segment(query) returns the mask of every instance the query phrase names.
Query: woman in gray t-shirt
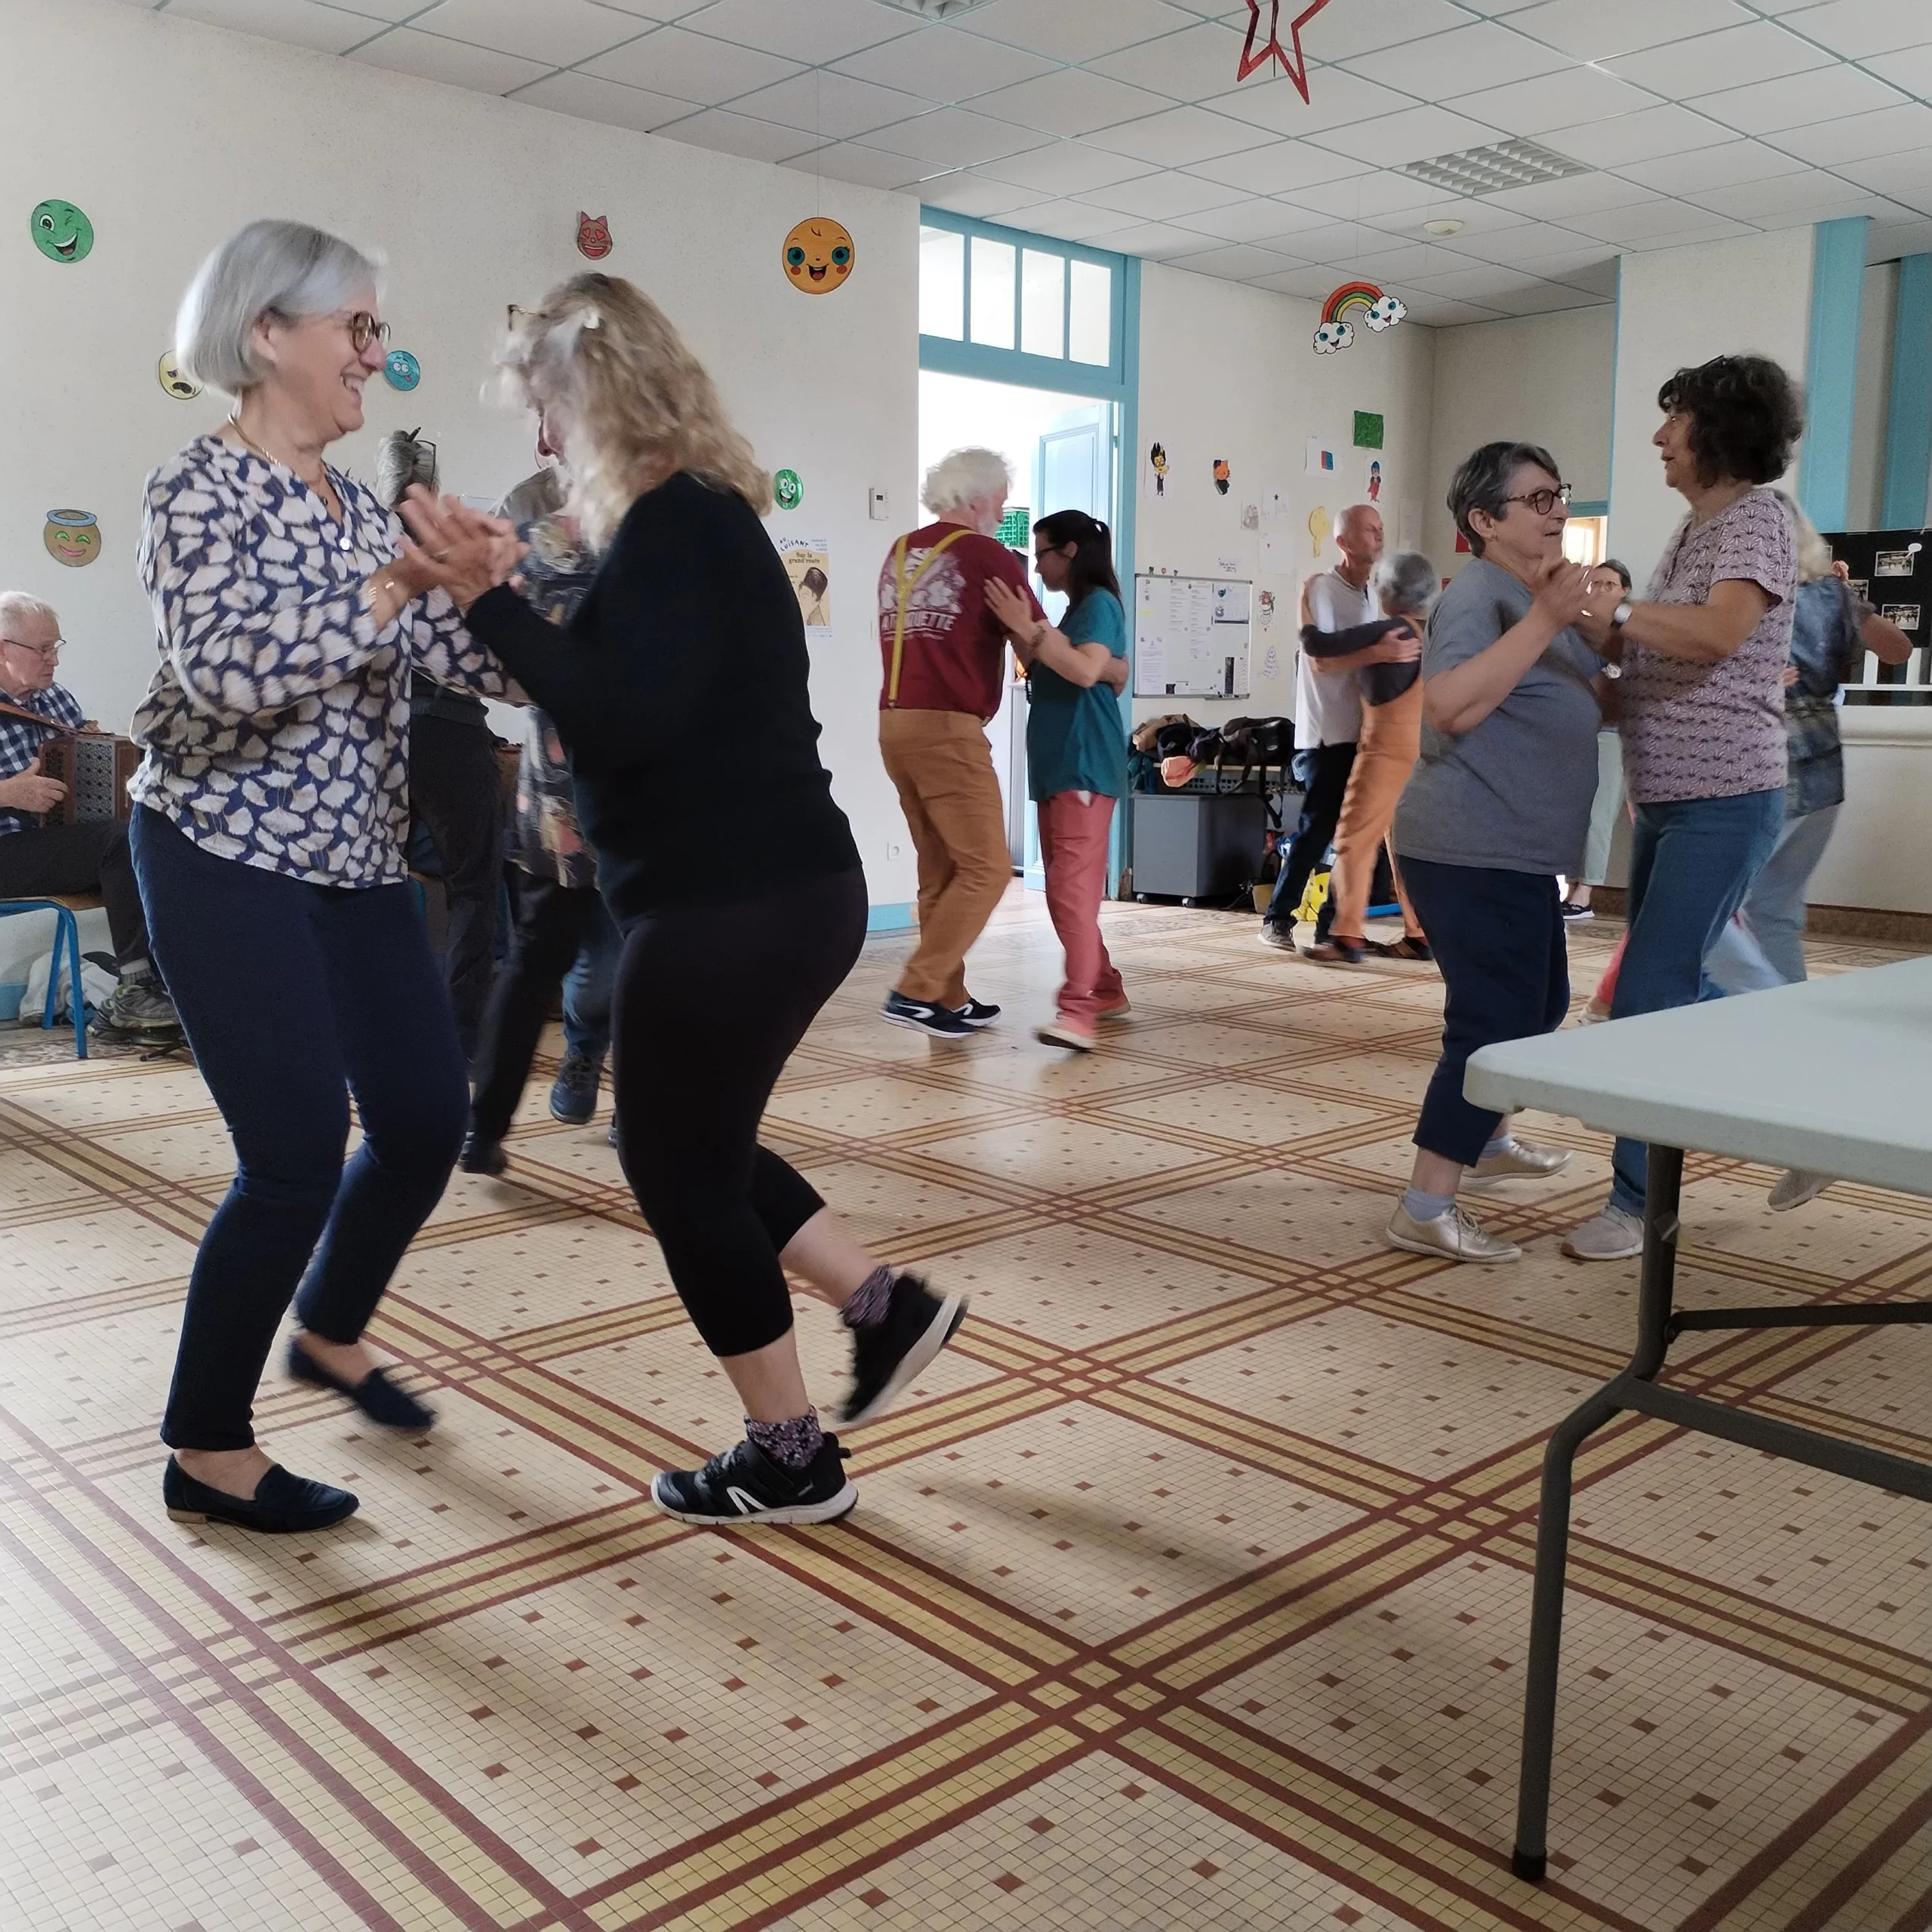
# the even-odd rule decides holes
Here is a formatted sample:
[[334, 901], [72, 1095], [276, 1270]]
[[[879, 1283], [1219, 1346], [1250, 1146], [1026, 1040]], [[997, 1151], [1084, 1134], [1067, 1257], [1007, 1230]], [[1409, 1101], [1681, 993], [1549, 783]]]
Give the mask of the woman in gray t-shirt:
[[1433, 945], [1447, 989], [1443, 1048], [1418, 1120], [1413, 1180], [1385, 1233], [1392, 1246], [1461, 1261], [1491, 1263], [1518, 1259], [1517, 1245], [1488, 1233], [1455, 1202], [1467, 1170], [1475, 1184], [1557, 1173], [1570, 1155], [1516, 1143], [1503, 1117], [1463, 1098], [1466, 1062], [1481, 1046], [1555, 1029], [1567, 1013], [1567, 949], [1555, 875], [1574, 872], [1584, 841], [1595, 782], [1601, 662], [1571, 628], [1586, 608], [1590, 574], [1561, 552], [1568, 492], [1549, 452], [1534, 445], [1497, 441], [1478, 449], [1459, 468], [1448, 505], [1475, 558], [1444, 592], [1430, 620], [1423, 660], [1424, 719], [1420, 759], [1398, 807], [1392, 838], [1411, 897]]

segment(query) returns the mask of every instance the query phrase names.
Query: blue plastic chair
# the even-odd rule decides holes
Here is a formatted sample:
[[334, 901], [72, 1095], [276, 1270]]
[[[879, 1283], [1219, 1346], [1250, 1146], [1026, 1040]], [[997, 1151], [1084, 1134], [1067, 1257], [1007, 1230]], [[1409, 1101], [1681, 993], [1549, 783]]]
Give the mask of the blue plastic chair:
[[63, 948], [66, 952], [77, 1058], [88, 1058], [86, 1006], [82, 976], [82, 963], [76, 911], [97, 909], [102, 902], [91, 896], [76, 895], [69, 899], [38, 898], [0, 900], [0, 918], [42, 910], [53, 912], [57, 918], [57, 929], [42, 1020], [43, 1029], [52, 1030], [57, 1017]]

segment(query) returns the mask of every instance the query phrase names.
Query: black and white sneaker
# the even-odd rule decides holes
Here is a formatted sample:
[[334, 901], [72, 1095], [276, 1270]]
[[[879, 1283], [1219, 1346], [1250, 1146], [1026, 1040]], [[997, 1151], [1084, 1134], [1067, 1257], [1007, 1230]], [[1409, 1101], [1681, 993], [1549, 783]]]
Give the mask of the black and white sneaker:
[[711, 1459], [700, 1470], [660, 1472], [652, 1481], [651, 1498], [660, 1510], [678, 1520], [706, 1526], [734, 1526], [743, 1524], [808, 1524], [833, 1521], [850, 1512], [857, 1500], [856, 1487], [845, 1478], [842, 1465], [847, 1453], [829, 1433], [813, 1463], [804, 1470], [792, 1470], [774, 1462], [748, 1438]]
[[991, 1026], [998, 1020], [1003, 1009], [996, 1004], [983, 1002], [969, 998], [964, 1004], [957, 1010], [959, 1019], [968, 1026], [976, 1030]]
[[881, 1009], [883, 1017], [891, 1023], [912, 1027], [938, 1038], [956, 1041], [972, 1038], [977, 1029], [966, 1022], [959, 1012], [940, 1004], [912, 1001], [895, 991], [889, 994]]
[[918, 1278], [901, 1275], [893, 1281], [885, 1319], [870, 1327], [854, 1331], [854, 1386], [837, 1416], [841, 1426], [854, 1427], [878, 1419], [937, 1356], [961, 1324], [968, 1303], [961, 1295], [937, 1296]]

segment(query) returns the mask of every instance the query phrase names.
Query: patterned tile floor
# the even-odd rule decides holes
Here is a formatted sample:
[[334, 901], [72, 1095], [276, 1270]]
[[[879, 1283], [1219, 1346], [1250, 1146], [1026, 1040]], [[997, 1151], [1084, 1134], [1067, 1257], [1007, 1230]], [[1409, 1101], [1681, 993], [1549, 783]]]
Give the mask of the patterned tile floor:
[[[11, 1932], [281, 1932], [281, 1928], [1512, 1928], [1888, 1932], [1932, 1926], [1932, 1699], [1923, 1507], [1635, 1418], [1606, 1430], [1583, 1459], [1548, 1887], [1507, 1873], [1538, 1458], [1543, 1431], [1628, 1352], [1635, 1264], [1584, 1269], [1559, 1257], [1554, 1237], [1600, 1196], [1606, 1149], [1568, 1122], [1527, 1124], [1579, 1156], [1562, 1178], [1484, 1209], [1530, 1249], [1514, 1269], [1457, 1272], [1378, 1243], [1439, 1023], [1439, 982], [1409, 966], [1329, 974], [1259, 948], [1252, 918], [1135, 906], [1108, 914], [1136, 1017], [1087, 1060], [1036, 1047], [1058, 960], [1038, 900], [1017, 892], [975, 955], [975, 989], [1009, 1004], [1009, 1022], [962, 1052], [881, 1026], [872, 1014], [906, 943], [878, 941], [787, 1072], [768, 1131], [878, 1246], [972, 1294], [973, 1318], [900, 1413], [854, 1439], [860, 1509], [826, 1531], [707, 1535], [657, 1516], [648, 1479], [736, 1433], [730, 1389], [694, 1340], [602, 1137], [551, 1123], [535, 1082], [503, 1183], [460, 1177], [401, 1271], [380, 1333], [441, 1410], [432, 1436], [386, 1441], [272, 1374], [261, 1414], [276, 1453], [361, 1491], [363, 1512], [327, 1537], [271, 1542], [171, 1524], [158, 1508], [157, 1415], [192, 1244], [227, 1174], [220, 1128], [192, 1066], [120, 1056], [78, 1066], [53, 1041], [17, 1037], [0, 1081], [0, 1921]], [[1921, 1294], [1932, 1270], [1932, 1204], [1847, 1186], [1787, 1218], [1764, 1214], [1763, 1171], [1694, 1157], [1686, 1195], [1687, 1300]], [[1932, 1334], [1852, 1330], [1694, 1338], [1672, 1373], [1871, 1443], [1926, 1454]], [[800, 1334], [814, 1388], [835, 1393], [843, 1351], [826, 1311], [801, 1303]], [[1571, 935], [1585, 990], [1617, 931], [1600, 923]], [[1818, 949], [1826, 970], [1887, 956], [1842, 943]]]

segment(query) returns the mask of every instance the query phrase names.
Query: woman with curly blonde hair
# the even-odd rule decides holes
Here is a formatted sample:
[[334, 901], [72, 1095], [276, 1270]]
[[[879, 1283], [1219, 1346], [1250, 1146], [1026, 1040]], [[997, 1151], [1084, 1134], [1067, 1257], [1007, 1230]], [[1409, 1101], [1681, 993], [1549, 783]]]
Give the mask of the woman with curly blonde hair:
[[[654, 302], [628, 281], [587, 272], [556, 288], [536, 310], [516, 312], [501, 363], [511, 392], [540, 412], [546, 441], [562, 453], [573, 480], [570, 506], [600, 560], [596, 579], [567, 625], [552, 626], [504, 586], [521, 548], [494, 520], [418, 495], [407, 511], [428, 552], [445, 550], [464, 569], [446, 583], [469, 626], [555, 721], [571, 754], [583, 826], [595, 852], [600, 886], [625, 933], [613, 1012], [617, 1115], [623, 1165], [688, 1312], [742, 1398], [747, 1438], [695, 1471], [660, 1473], [652, 1495], [667, 1514], [701, 1524], [823, 1522], [848, 1512], [857, 1497], [806, 1395], [793, 1334], [787, 1267], [838, 1306], [854, 1339], [854, 1386], [838, 1419], [852, 1426], [878, 1416], [950, 1339], [964, 1304], [891, 1271], [844, 1235], [811, 1185], [756, 1138], [764, 1106], [790, 1053], [857, 959], [866, 925], [867, 896], [857, 848], [819, 757], [803, 622], [792, 583], [759, 519], [771, 507], [771, 481], [726, 417], [711, 380]], [[712, 731], [728, 724], [737, 768], [755, 771], [756, 786], [719, 780]], [[786, 872], [775, 884], [755, 863], [774, 823], [786, 827]], [[488, 570], [473, 562], [494, 535]]]

